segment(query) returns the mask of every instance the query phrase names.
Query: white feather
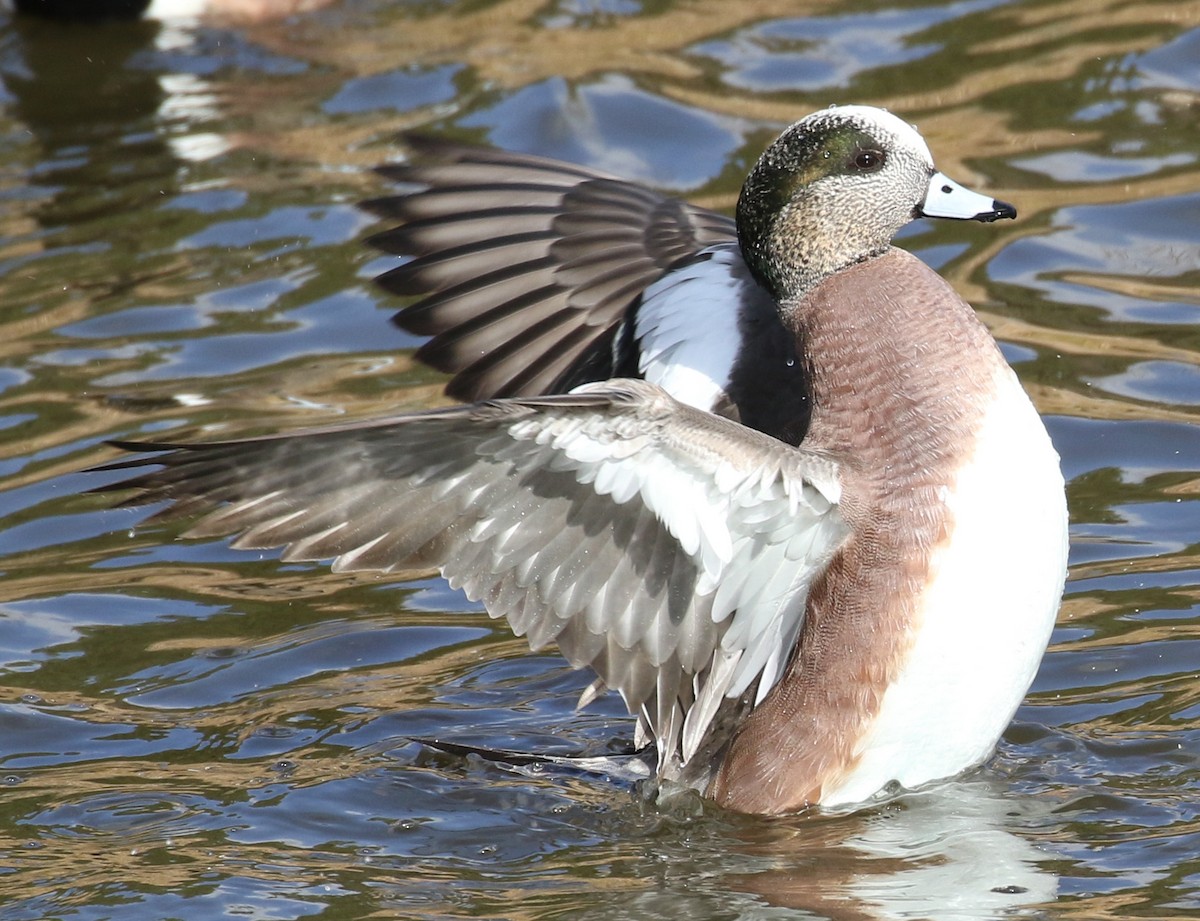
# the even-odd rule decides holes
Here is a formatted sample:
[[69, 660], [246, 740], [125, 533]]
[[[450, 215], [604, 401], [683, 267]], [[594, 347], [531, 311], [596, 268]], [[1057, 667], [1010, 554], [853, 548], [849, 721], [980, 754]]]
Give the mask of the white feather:
[[729, 244], [706, 250], [709, 255], [668, 274], [647, 288], [636, 316], [635, 334], [640, 346], [639, 369], [645, 379], [657, 384], [681, 402], [710, 412], [728, 390], [732, 371], [741, 343], [737, 308], [744, 284], [733, 272], [732, 267], [739, 258]]

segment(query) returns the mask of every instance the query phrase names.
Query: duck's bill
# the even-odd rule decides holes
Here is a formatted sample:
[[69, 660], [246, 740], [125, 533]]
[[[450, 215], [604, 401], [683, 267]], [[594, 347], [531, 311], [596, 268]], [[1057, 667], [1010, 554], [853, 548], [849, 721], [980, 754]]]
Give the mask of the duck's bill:
[[917, 209], [918, 215], [932, 217], [989, 222], [1005, 218], [1012, 219], [1018, 216], [1015, 207], [1007, 202], [992, 199], [963, 187], [939, 172], [935, 172], [931, 179], [924, 202]]

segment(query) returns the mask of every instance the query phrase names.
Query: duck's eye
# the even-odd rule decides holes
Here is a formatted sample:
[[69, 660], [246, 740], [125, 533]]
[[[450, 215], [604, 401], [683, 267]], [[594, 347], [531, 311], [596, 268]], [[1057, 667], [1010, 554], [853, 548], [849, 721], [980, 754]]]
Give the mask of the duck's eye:
[[884, 165], [885, 157], [883, 151], [872, 149], [860, 149], [854, 154], [853, 161], [854, 168], [861, 172], [873, 172], [879, 169]]

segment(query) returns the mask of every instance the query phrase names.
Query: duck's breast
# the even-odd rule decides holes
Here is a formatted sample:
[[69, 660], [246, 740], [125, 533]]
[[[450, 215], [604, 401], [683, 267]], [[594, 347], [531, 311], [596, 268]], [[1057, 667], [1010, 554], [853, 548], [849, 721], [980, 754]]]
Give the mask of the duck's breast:
[[[843, 767], [823, 780], [822, 805], [860, 802], [893, 783], [908, 788], [959, 772], [986, 759], [1032, 682], [1053, 626], [1066, 574], [1067, 516], [1060, 463], [1040, 416], [982, 323], [943, 279], [913, 256], [894, 249], [871, 264], [856, 267], [813, 304], [821, 313], [808, 326], [814, 350], [827, 343], [837, 362], [814, 358], [817, 408], [811, 436], [836, 452], [859, 459], [859, 507], [846, 510], [858, 526], [860, 571], [843, 571], [825, 602], [828, 613], [853, 612], [859, 637], [876, 658], [865, 657], [864, 672], [880, 679], [873, 713], [856, 730]], [[864, 638], [862, 621], [873, 615], [880, 635]]]
[[860, 802], [892, 783], [909, 789], [931, 780], [950, 776], [979, 763], [989, 755], [1033, 681], [1055, 621], [1065, 575], [1067, 547], [1067, 512], [1058, 456], [1034, 407], [1010, 369], [1002, 368], [995, 376], [995, 390], [976, 431], [973, 448], [944, 491], [947, 532], [930, 557], [927, 582], [914, 603], [907, 650], [882, 698], [878, 713], [856, 745], [851, 770], [825, 786], [821, 804], [828, 806]]

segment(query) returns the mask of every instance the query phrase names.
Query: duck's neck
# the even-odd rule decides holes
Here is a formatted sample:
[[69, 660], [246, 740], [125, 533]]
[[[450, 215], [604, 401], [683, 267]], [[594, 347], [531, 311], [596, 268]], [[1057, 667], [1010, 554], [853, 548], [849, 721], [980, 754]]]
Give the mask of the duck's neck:
[[861, 237], [864, 221], [854, 220], [832, 227], [822, 217], [822, 210], [800, 196], [781, 199], [779, 190], [760, 186], [748, 181], [739, 199], [736, 215], [739, 242], [744, 260], [756, 280], [781, 304], [798, 302], [804, 299], [826, 278], [841, 270], [885, 251], [888, 246], [865, 242]]

